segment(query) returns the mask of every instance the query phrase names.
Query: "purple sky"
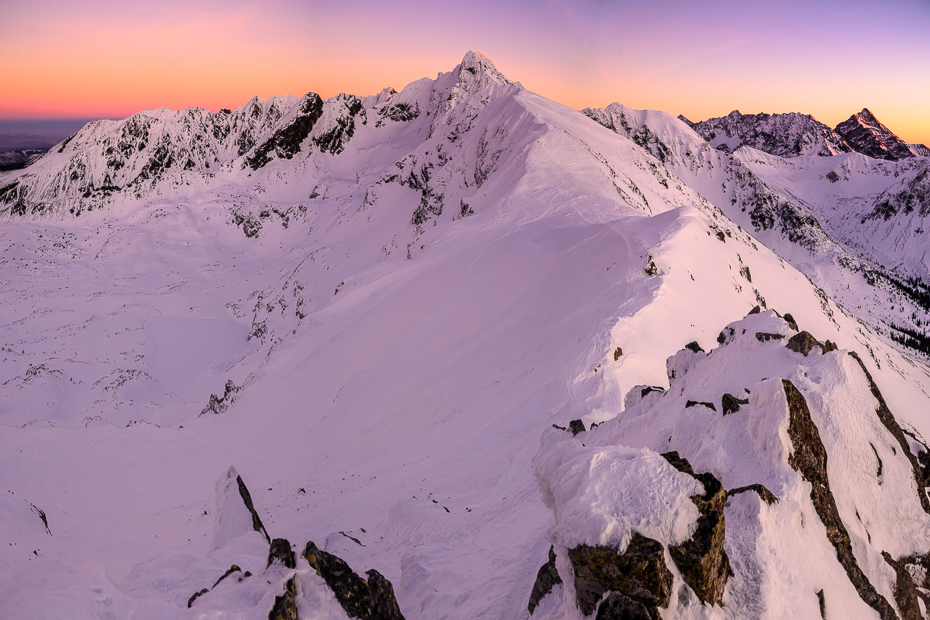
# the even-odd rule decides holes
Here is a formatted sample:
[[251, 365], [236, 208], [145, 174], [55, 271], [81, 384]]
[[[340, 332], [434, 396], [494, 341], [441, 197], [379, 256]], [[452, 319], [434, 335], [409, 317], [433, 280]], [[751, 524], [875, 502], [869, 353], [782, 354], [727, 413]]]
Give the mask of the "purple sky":
[[506, 75], [534, 91], [575, 108], [621, 102], [635, 108], [659, 109], [700, 120], [738, 109], [743, 112], [808, 112], [832, 126], [866, 106], [908, 142], [930, 142], [930, 2], [926, 0], [890, 0], [883, 3], [773, 0], [768, 2], [636, 0], [469, 2], [418, 1], [333, 3], [274, 0], [267, 2], [108, 2], [40, 0], [0, 4], [0, 74], [4, 75], [0, 120], [123, 117], [145, 108], [198, 106], [213, 110], [240, 105], [252, 97], [316, 91], [325, 97], [344, 92], [364, 95], [452, 69], [469, 49], [484, 51]]

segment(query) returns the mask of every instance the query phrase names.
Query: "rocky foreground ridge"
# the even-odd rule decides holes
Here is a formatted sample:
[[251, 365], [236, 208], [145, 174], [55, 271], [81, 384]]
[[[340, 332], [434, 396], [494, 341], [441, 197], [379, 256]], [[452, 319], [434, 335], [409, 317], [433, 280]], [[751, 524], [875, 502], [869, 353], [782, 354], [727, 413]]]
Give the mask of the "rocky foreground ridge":
[[768, 309], [726, 326], [710, 353], [693, 343], [668, 360], [669, 390], [641, 385], [628, 392], [625, 412], [584, 432], [546, 431], [533, 466], [543, 498], [555, 517], [549, 561], [541, 568], [528, 607], [534, 617], [557, 617], [552, 610], [563, 606], [600, 619], [714, 618], [817, 617], [869, 617], [870, 610], [884, 619], [925, 617], [930, 595], [926, 567], [930, 561], [930, 503], [927, 496], [930, 450], [914, 430], [900, 426], [858, 355], [800, 331], [793, 318]]

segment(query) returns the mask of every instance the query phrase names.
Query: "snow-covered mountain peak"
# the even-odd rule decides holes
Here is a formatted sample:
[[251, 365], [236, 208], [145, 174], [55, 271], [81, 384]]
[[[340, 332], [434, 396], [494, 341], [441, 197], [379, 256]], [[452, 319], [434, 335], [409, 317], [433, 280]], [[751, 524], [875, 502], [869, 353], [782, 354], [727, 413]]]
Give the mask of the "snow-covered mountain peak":
[[[500, 72], [489, 58], [480, 52], [469, 51], [465, 55], [458, 68], [459, 76], [459, 85], [471, 91], [485, 87], [488, 83], [493, 82], [503, 85], [509, 85], [513, 83]], [[466, 84], [472, 85], [473, 89], [467, 88]]]
[[864, 108], [858, 113], [854, 114], [848, 119], [836, 126], [835, 130], [853, 149], [876, 159], [899, 160], [914, 157], [915, 153], [910, 149], [906, 143], [880, 122], [870, 110]]
[[[480, 52], [469, 51], [464, 57], [461, 63], [450, 72], [439, 74], [435, 81], [429, 107], [429, 114], [435, 118], [443, 117], [447, 121], [451, 121], [450, 112], [457, 109], [456, 117], [473, 113], [479, 106], [522, 87], [519, 83], [512, 82], [501, 73], [490, 59]], [[473, 100], [464, 108], [459, 105], [467, 100]]]

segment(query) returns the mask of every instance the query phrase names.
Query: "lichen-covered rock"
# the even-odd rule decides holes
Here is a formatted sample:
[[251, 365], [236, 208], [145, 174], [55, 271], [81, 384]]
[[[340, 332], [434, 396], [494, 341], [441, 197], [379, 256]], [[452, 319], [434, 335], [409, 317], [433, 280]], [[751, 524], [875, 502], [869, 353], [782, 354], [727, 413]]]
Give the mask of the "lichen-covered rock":
[[701, 514], [697, 522], [697, 529], [691, 537], [679, 545], [669, 547], [669, 552], [685, 581], [703, 603], [721, 604], [727, 580], [731, 573], [728, 557], [724, 549], [725, 533], [724, 507], [727, 494], [719, 480], [710, 473], [695, 474], [690, 463], [676, 452], [670, 452], [662, 455], [668, 462], [681, 472], [689, 474], [701, 482], [705, 490], [705, 494], [691, 497]]
[[277, 562], [290, 569], [296, 569], [296, 558], [288, 539], [277, 538], [272, 540], [269, 551], [267, 566], [271, 566], [272, 563]]
[[735, 488], [727, 492], [727, 497], [750, 491], [755, 492], [766, 504], [771, 505], [778, 502], [777, 497], [768, 489], [763, 485], [758, 483], [736, 488]]
[[372, 569], [366, 572], [370, 595], [371, 603], [371, 620], [405, 620], [399, 608], [391, 582], [382, 576], [378, 571]]
[[366, 571], [367, 580], [361, 578], [341, 559], [334, 555], [319, 549], [312, 541], [308, 542], [302, 555], [326, 582], [345, 611], [351, 617], [366, 620], [404, 620], [396, 601], [392, 584], [375, 570]]
[[886, 562], [895, 570], [896, 578], [893, 595], [899, 611], [901, 620], [923, 620], [920, 608], [918, 593], [914, 581], [905, 564], [894, 560], [886, 551], [881, 554]]
[[824, 345], [815, 338], [807, 331], [801, 331], [790, 338], [786, 344], [786, 348], [807, 356], [814, 347], [819, 347], [824, 352]]
[[615, 592], [611, 592], [599, 607], [595, 620], [657, 620], [658, 616], [656, 612], [651, 612], [645, 605], [622, 594]]
[[594, 613], [605, 591], [618, 592], [642, 604], [647, 608], [668, 607], [674, 577], [666, 566], [663, 545], [657, 541], [643, 536], [634, 532], [629, 544], [622, 554], [611, 547], [582, 545], [569, 550], [569, 557], [574, 570], [577, 602], [579, 608], [586, 616]]
[[296, 590], [295, 577], [292, 576], [285, 584], [285, 592], [280, 596], [276, 597], [273, 607], [268, 616], [268, 620], [298, 620], [298, 613], [296, 601]]
[[539, 603], [546, 595], [550, 593], [556, 584], [561, 584], [562, 580], [555, 565], [556, 555], [552, 546], [550, 546], [548, 560], [539, 570], [528, 603], [528, 610], [531, 615]]

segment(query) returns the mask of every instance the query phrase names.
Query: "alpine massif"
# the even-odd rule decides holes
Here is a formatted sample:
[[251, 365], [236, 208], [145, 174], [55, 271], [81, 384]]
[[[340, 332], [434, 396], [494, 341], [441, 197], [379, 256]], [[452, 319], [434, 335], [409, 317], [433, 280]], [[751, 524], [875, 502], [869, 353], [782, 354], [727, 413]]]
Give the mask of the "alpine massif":
[[930, 211], [929, 160], [918, 147], [905, 145], [865, 110], [833, 131], [807, 115], [738, 115], [691, 124], [668, 114], [612, 106], [578, 112], [522, 89], [480, 54], [469, 53], [453, 71], [373, 96], [256, 98], [237, 110], [158, 110], [90, 124], [24, 168], [0, 173], [2, 304], [0, 308], [0, 617], [269, 618], [918, 618], [927, 616], [930, 558], [929, 350], [930, 266], [923, 230]]

